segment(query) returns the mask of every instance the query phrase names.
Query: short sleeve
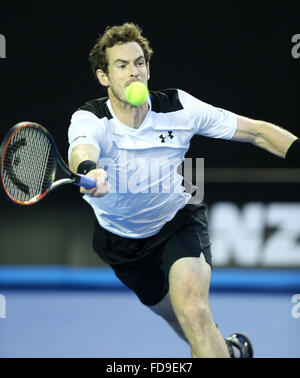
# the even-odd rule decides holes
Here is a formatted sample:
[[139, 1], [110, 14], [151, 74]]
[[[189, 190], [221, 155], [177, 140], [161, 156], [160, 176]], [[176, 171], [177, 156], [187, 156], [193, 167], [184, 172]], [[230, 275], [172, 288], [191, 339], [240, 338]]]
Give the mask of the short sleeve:
[[84, 110], [79, 110], [74, 113], [71, 119], [71, 123], [69, 127], [68, 134], [69, 147], [68, 154], [69, 159], [73, 148], [78, 145], [92, 145], [96, 147], [99, 151], [103, 149], [101, 145], [105, 143], [105, 124], [98, 118], [92, 113]]
[[200, 100], [181, 90], [179, 90], [179, 97], [182, 104], [188, 115], [195, 133], [207, 137], [229, 140], [233, 138], [237, 128], [237, 115], [227, 110], [215, 107]]

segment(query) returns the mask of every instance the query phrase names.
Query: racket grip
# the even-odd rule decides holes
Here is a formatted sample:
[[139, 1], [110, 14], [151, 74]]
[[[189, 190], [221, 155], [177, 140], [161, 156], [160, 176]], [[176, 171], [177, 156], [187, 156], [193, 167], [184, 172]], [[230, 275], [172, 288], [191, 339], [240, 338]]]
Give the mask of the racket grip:
[[97, 185], [97, 180], [92, 178], [88, 177], [82, 175], [81, 177], [80, 175], [80, 179], [77, 183], [76, 181], [76, 185], [81, 186], [87, 189], [91, 189], [96, 187]]

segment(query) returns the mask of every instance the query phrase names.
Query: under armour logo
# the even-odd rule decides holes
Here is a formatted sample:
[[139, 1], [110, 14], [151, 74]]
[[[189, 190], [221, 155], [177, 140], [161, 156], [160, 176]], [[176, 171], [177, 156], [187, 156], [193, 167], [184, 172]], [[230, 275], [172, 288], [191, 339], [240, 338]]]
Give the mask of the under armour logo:
[[174, 135], [172, 135], [172, 131], [168, 131], [168, 135], [166, 136], [160, 135], [159, 138], [161, 139], [161, 143], [165, 143], [167, 138], [170, 137], [168, 138], [173, 139], [174, 137]]

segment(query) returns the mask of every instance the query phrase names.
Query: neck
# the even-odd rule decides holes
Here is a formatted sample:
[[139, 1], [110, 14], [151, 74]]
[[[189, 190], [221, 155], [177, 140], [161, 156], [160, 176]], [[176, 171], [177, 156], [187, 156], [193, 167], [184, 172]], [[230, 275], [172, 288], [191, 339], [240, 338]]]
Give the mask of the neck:
[[113, 96], [109, 96], [112, 108], [119, 121], [128, 126], [132, 128], [138, 129], [143, 122], [147, 115], [149, 107], [148, 102], [138, 107], [131, 106], [130, 104], [121, 101], [112, 95]]

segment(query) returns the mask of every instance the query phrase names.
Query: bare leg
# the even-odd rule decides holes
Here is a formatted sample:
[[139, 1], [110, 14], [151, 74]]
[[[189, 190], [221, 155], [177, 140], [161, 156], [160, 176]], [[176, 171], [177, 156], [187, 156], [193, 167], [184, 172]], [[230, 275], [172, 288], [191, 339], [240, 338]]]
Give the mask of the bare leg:
[[[209, 266], [202, 255], [200, 258], [191, 258], [178, 260], [173, 266], [170, 272], [170, 291], [160, 303], [149, 308], [158, 315], [164, 318], [179, 336], [191, 345], [192, 357], [229, 357], [228, 349], [224, 340], [218, 329], [213, 321], [210, 311], [208, 297], [211, 270]], [[173, 297], [173, 304], [172, 306], [170, 292]], [[176, 310], [177, 314], [174, 312], [173, 305]], [[179, 323], [178, 319], [182, 320]]]
[[217, 357], [222, 358], [229, 357], [229, 353], [225, 342], [214, 322], [211, 313], [209, 305], [209, 288], [211, 272], [211, 268], [206, 262], [202, 253], [199, 258], [184, 258], [176, 261], [173, 265], [169, 273], [170, 297], [173, 309], [187, 339], [190, 344], [193, 357], [199, 357], [208, 358]]
[[149, 308], [156, 314], [162, 317], [169, 324], [179, 337], [183, 339], [184, 341], [188, 343], [188, 341], [179, 323], [172, 306], [169, 292], [168, 292], [161, 302], [156, 305], [147, 307]]

